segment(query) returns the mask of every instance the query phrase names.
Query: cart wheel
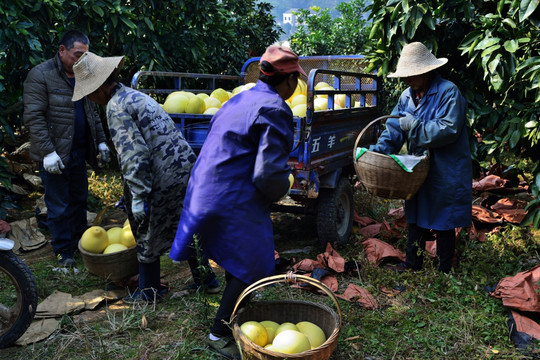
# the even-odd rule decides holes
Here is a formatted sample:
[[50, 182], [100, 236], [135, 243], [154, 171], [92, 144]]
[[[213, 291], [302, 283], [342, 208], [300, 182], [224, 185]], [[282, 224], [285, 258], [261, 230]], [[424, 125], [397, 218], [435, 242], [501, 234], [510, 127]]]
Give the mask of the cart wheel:
[[346, 244], [351, 231], [353, 220], [353, 191], [350, 182], [345, 178], [341, 178], [336, 189], [321, 189], [318, 202], [317, 226], [318, 238], [324, 248], [328, 242], [335, 245], [341, 246]]

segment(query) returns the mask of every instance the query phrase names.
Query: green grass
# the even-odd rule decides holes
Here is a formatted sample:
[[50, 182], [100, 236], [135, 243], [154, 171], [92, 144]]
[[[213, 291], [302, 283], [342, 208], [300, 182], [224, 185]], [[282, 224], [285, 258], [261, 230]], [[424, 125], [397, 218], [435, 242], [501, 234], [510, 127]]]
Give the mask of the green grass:
[[[506, 226], [488, 236], [484, 244], [461, 235], [458, 242], [459, 267], [447, 275], [438, 272], [432, 260], [426, 258], [424, 271], [399, 274], [366, 262], [359, 234], [352, 236], [346, 247], [337, 250], [347, 260], [355, 260], [360, 267], [358, 272], [337, 275], [340, 295], [350, 282], [368, 289], [377, 301], [378, 309], [368, 310], [346, 301], [339, 300], [342, 313], [342, 326], [337, 348], [331, 358], [335, 360], [356, 359], [384, 360], [389, 359], [523, 359], [529, 358], [517, 350], [509, 338], [508, 315], [500, 300], [491, 297], [484, 288], [495, 285], [501, 278], [529, 269], [540, 262], [538, 252], [540, 247], [538, 233], [532, 236], [529, 230], [514, 226]], [[95, 320], [82, 321], [74, 314], [63, 316], [59, 330], [48, 339], [31, 345], [3, 350], [9, 359], [193, 359], [208, 360], [222, 358], [204, 346], [203, 342], [219, 304], [220, 296], [195, 293], [183, 296], [174, 296], [190, 279], [186, 263], [181, 270], [164, 255], [162, 259], [162, 273], [169, 281], [172, 289], [170, 298], [156, 306], [115, 308], [112, 304], [102, 305], [94, 311], [103, 313]], [[274, 217], [277, 252], [308, 247], [308, 253], [287, 254], [282, 256], [295, 259], [312, 258], [323, 252], [314, 234], [314, 217], [285, 214]], [[36, 279], [40, 302], [56, 289], [76, 295], [107, 286], [106, 282], [86, 272], [65, 274], [52, 271], [56, 266], [55, 260], [51, 258], [30, 264]], [[272, 300], [303, 299], [335, 308], [330, 297], [281, 286], [272, 286], [261, 290], [257, 299]], [[362, 215], [382, 220], [390, 207], [400, 203], [365, 198], [364, 194], [356, 193], [356, 199], [362, 199]], [[386, 240], [404, 251], [406, 240], [402, 238]], [[390, 295], [383, 289], [393, 289], [399, 286], [406, 288], [403, 292]], [[223, 284], [223, 276], [220, 272], [219, 279]]]

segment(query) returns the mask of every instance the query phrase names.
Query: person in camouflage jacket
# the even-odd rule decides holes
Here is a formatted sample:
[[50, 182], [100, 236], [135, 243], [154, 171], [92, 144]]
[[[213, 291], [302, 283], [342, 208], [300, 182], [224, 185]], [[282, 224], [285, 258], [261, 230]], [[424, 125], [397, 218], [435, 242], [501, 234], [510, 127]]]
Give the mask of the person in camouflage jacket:
[[137, 243], [137, 253], [139, 265], [139, 290], [123, 299], [128, 303], [153, 300], [161, 297], [169, 290], [160, 283], [160, 258], [171, 246], [182, 209], [183, 200], [190, 173], [196, 157], [193, 151], [170, 117], [154, 99], [147, 95], [123, 85], [116, 80], [116, 74], [123, 65], [124, 57], [101, 57], [87, 51], [74, 65], [75, 76], [77, 80], [73, 100], [86, 96], [98, 104], [105, 105], [109, 130], [117, 153], [124, 184], [124, 195], [127, 206], [128, 218]]

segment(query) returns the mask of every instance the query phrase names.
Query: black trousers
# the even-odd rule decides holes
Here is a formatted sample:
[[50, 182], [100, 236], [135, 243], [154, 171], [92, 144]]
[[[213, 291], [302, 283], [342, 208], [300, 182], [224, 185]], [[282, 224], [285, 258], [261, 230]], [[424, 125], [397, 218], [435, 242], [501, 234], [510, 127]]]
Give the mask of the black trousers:
[[[221, 300], [220, 305], [216, 314], [213, 325], [211, 328], [211, 333], [216, 336], [223, 337], [232, 335], [232, 329], [225, 323], [229, 322], [237, 300], [242, 292], [249, 286], [237, 278], [227, 272], [225, 273], [226, 285]], [[248, 297], [238, 306], [241, 307], [247, 303]]]
[[405, 263], [406, 267], [415, 270], [421, 270], [423, 263], [423, 255], [426, 245], [426, 241], [430, 241], [437, 240], [437, 255], [439, 259], [439, 270], [445, 273], [449, 273], [451, 269], [455, 250], [456, 237], [454, 229], [441, 231], [426, 229], [419, 227], [415, 224], [408, 224], [408, 241], [406, 253], [406, 259]]

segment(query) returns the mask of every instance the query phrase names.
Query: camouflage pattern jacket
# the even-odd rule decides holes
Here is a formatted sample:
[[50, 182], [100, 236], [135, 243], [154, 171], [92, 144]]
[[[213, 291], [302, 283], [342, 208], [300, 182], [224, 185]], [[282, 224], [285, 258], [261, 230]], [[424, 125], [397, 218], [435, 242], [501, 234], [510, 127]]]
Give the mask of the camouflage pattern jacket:
[[147, 95], [119, 83], [107, 105], [107, 118], [111, 137], [118, 154], [118, 158], [124, 182], [124, 194], [128, 206], [135, 195], [147, 204], [147, 219], [140, 223], [136, 222], [131, 213], [131, 207], [127, 206], [130, 223], [137, 242], [138, 258], [140, 262], [147, 263], [155, 261], [168, 249], [173, 241], [181, 212], [185, 190], [191, 170], [196, 158], [195, 154], [170, 117], [154, 99]]

